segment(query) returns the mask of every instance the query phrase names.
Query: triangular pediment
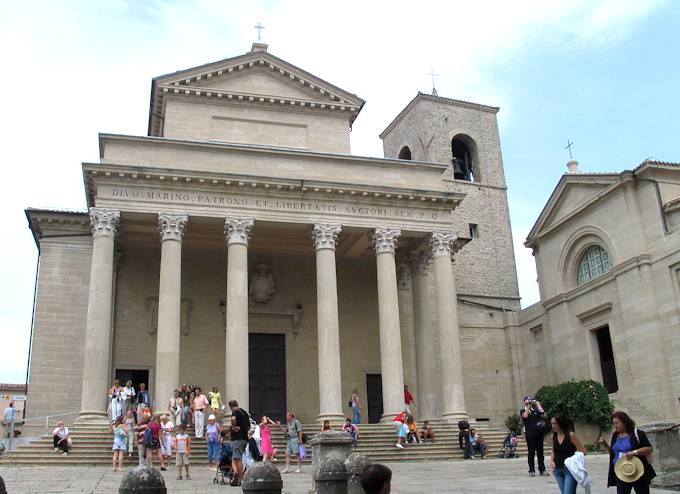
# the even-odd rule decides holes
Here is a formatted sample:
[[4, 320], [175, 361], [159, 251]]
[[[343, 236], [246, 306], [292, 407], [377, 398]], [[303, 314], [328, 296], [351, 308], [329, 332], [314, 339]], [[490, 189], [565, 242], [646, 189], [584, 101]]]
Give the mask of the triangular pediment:
[[562, 178], [553, 192], [527, 238], [525, 245], [530, 245], [534, 240], [566, 218], [585, 208], [600, 197], [602, 193], [619, 182], [619, 174], [600, 174], [594, 175], [576, 174], [572, 175], [566, 174]]
[[252, 51], [239, 56], [157, 77], [153, 79], [149, 135], [158, 135], [164, 95], [171, 94], [181, 97], [221, 98], [255, 104], [283, 104], [315, 111], [329, 111], [344, 112], [351, 122], [355, 119], [364, 103], [361, 98], [305, 71], [267, 52], [266, 45], [254, 45]]

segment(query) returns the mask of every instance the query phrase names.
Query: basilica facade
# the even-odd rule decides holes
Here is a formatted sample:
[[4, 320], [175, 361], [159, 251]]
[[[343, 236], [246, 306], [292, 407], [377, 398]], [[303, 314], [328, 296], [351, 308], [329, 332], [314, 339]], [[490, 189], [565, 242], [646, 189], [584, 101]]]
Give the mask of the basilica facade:
[[87, 199], [83, 212], [27, 208], [26, 215], [40, 253], [28, 386], [27, 418], [72, 412], [74, 421], [105, 421], [107, 392], [114, 379], [147, 383], [155, 409], [164, 410], [173, 391], [181, 382], [221, 389], [223, 400], [235, 399], [253, 414], [281, 417], [290, 409], [304, 421], [339, 420], [350, 412], [346, 403], [355, 387], [364, 402], [364, 421], [390, 420], [403, 406], [403, 386], [407, 383], [415, 396], [419, 419], [458, 421], [462, 417], [498, 425], [515, 410], [522, 395], [543, 384], [597, 372], [597, 355], [590, 355], [590, 368], [577, 364], [571, 369], [554, 347], [531, 346], [552, 326], [540, 322], [550, 314], [543, 305], [520, 311], [505, 180], [496, 117], [499, 108], [420, 93], [383, 130], [384, 159], [351, 155], [349, 132], [365, 101], [271, 54], [265, 44], [256, 43], [246, 54], [155, 78], [152, 83], [148, 136], [99, 134], [100, 162], [81, 164]]

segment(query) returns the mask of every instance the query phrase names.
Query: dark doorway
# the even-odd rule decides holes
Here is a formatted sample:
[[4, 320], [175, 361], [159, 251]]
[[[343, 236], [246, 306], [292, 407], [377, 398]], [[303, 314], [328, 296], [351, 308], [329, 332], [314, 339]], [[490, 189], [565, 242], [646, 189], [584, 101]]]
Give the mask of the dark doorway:
[[380, 374], [367, 374], [366, 377], [367, 401], [368, 413], [368, 423], [378, 423], [383, 413], [382, 379]]
[[249, 338], [249, 396], [250, 408], [249, 412], [254, 419], [259, 421], [262, 415], [266, 415], [273, 420], [285, 421], [286, 407], [286, 373], [285, 350], [285, 334], [272, 334], [250, 333]]
[[144, 383], [147, 390], [150, 390], [149, 381], [149, 370], [135, 369], [116, 369], [115, 374], [115, 379], [118, 379], [121, 385], [124, 386], [128, 380], [131, 380], [136, 393], [139, 389], [139, 384]]
[[614, 393], [619, 390], [612, 344], [609, 327], [608, 325], [603, 328], [596, 330], [596, 334], [600, 359], [603, 384], [609, 393]]
[[400, 151], [398, 157], [398, 159], [407, 160], [411, 160], [412, 158], [411, 152], [408, 146], [404, 146]]

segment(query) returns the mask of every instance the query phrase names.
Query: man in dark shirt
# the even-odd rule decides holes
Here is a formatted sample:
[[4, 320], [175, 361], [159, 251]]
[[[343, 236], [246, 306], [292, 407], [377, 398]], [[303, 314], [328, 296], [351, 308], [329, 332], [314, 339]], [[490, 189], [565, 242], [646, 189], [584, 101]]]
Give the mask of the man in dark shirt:
[[231, 484], [233, 486], [240, 486], [243, 476], [243, 465], [242, 458], [246, 448], [248, 439], [248, 431], [250, 427], [250, 418], [247, 412], [240, 408], [236, 400], [231, 400], [228, 405], [232, 411], [231, 420], [231, 436], [232, 458], [232, 466], [236, 474]]
[[544, 432], [538, 425], [539, 421], [544, 421], [544, 411], [540, 403], [531, 396], [524, 397], [524, 408], [520, 411], [520, 415], [524, 424], [525, 435], [528, 451], [529, 476], [535, 476], [535, 471], [534, 454], [537, 458], [540, 476], [548, 476], [545, 468], [543, 446]]

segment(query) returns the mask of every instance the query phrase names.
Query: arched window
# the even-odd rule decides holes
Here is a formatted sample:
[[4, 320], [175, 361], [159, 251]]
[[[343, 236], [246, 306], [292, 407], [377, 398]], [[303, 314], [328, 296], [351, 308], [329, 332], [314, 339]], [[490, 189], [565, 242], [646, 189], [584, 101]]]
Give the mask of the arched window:
[[408, 146], [404, 146], [400, 151], [398, 157], [398, 159], [407, 160], [412, 160], [411, 152]]
[[467, 136], [459, 135], [452, 139], [451, 145], [452, 153], [452, 159], [454, 175], [455, 179], [470, 181], [474, 181], [473, 168], [473, 157], [470, 146], [464, 140], [470, 140]]
[[611, 261], [608, 254], [603, 248], [598, 245], [594, 245], [587, 249], [580, 262], [578, 272], [577, 285], [580, 285], [606, 273], [611, 269]]

